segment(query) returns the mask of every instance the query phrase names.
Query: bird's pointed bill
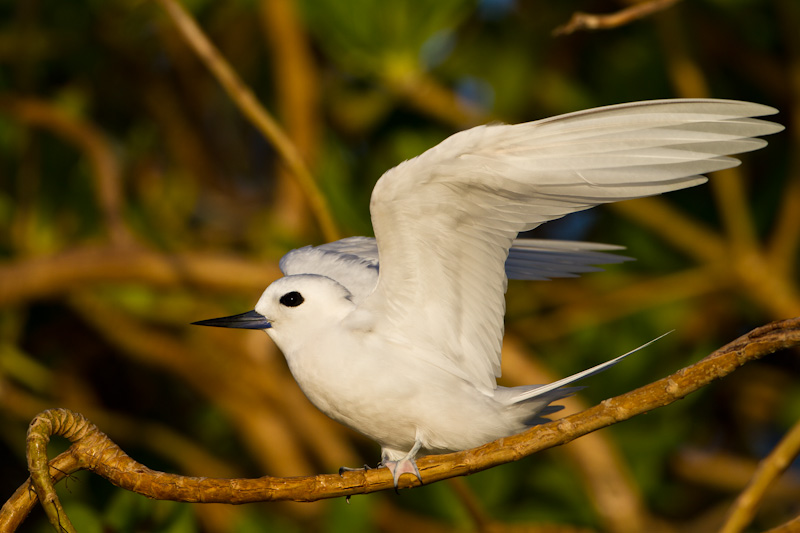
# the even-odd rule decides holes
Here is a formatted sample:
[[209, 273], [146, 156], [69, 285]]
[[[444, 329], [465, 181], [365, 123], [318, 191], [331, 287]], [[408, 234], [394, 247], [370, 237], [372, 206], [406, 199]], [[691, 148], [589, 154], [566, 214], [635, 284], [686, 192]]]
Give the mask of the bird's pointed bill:
[[262, 315], [253, 310], [236, 315], [199, 321], [191, 323], [195, 325], [230, 328], [263, 330], [271, 327], [271, 323]]

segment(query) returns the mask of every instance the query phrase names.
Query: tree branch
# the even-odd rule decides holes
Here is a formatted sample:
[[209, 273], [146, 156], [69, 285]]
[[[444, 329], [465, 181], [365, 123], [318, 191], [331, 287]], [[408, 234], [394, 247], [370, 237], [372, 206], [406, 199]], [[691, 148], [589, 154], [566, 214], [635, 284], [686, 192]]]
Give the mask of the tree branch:
[[147, 283], [156, 286], [174, 286], [185, 283], [209, 289], [226, 290], [259, 291], [273, 280], [281, 275], [275, 264], [244, 260], [232, 255], [219, 253], [189, 252], [173, 254], [165, 254], [143, 247], [131, 247], [121, 248], [110, 246], [87, 245], [74, 247], [61, 253], [0, 263], [0, 305], [6, 306], [73, 290], [78, 286], [113, 281], [119, 282], [132, 281]]
[[666, 9], [678, 2], [680, 0], [652, 0], [638, 3], [614, 13], [608, 14], [594, 14], [579, 12], [575, 12], [569, 21], [565, 24], [556, 28], [553, 32], [553, 36], [567, 35], [577, 31], [586, 30], [614, 29]]
[[251, 90], [241, 79], [209, 39], [191, 16], [177, 0], [157, 0], [167, 14], [184, 40], [215, 77], [242, 113], [262, 134], [271, 143], [286, 166], [290, 170], [305, 193], [325, 237], [329, 242], [339, 239], [338, 228], [325, 198], [298, 149], [275, 120], [261, 104]]
[[[188, 502], [221, 503], [244, 503], [281, 500], [310, 501], [384, 490], [393, 487], [391, 474], [384, 468], [335, 474], [288, 478], [264, 477], [256, 479], [217, 479], [190, 477], [153, 471], [134, 461], [94, 425], [82, 416], [65, 409], [52, 409], [39, 414], [31, 424], [28, 436], [28, 460], [32, 483], [54, 526], [65, 531], [73, 531], [56, 495], [47, 462], [46, 445], [51, 435], [61, 435], [71, 440], [74, 444], [53, 462], [70, 466], [62, 474], [67, 474], [79, 469], [88, 469], [104, 477], [116, 485], [151, 498]], [[800, 317], [763, 325], [721, 348], [702, 360], [667, 377], [625, 394], [606, 400], [587, 410], [531, 429], [521, 434], [499, 440], [474, 449], [445, 455], [424, 457], [417, 462], [425, 484], [453, 477], [472, 474], [505, 463], [521, 459], [536, 452], [569, 442], [588, 433], [673, 402], [731, 373], [744, 364], [780, 350], [800, 345]], [[0, 512], [0, 525], [10, 523], [11, 518], [27, 512], [35, 502], [22, 487]], [[407, 475], [399, 481], [403, 488], [419, 485], [419, 481]]]
[[800, 423], [798, 421], [766, 458], [762, 460], [756, 473], [748, 486], [738, 497], [729, 511], [726, 521], [719, 533], [738, 533], [744, 530], [754, 517], [758, 506], [770, 485], [790, 466], [792, 462], [800, 453]]
[[74, 146], [87, 157], [93, 181], [95, 198], [105, 221], [112, 242], [118, 245], [130, 244], [134, 239], [124, 221], [122, 215], [124, 203], [122, 189], [121, 170], [110, 141], [103, 132], [87, 120], [69, 114], [47, 101], [31, 97], [18, 97], [3, 93], [0, 97], [0, 112], [8, 115], [27, 126], [40, 128], [49, 131]]

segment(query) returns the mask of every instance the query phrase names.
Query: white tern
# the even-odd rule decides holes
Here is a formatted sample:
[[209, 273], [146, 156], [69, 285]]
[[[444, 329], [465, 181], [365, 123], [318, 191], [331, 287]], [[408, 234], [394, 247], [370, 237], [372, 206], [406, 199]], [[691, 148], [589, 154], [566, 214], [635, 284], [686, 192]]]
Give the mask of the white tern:
[[516, 238], [518, 234], [560, 217], [604, 203], [655, 195], [705, 183], [703, 174], [740, 164], [729, 155], [760, 149], [767, 142], [756, 137], [783, 130], [779, 124], [751, 118], [776, 113], [777, 109], [748, 102], [705, 99], [673, 99], [631, 103], [587, 110], [523, 124], [481, 126], [457, 133], [420, 155], [386, 172], [374, 186], [369, 209], [376, 238], [354, 237], [289, 252], [279, 263], [284, 276], [269, 285], [252, 311], [229, 317], [200, 321], [200, 325], [265, 330], [283, 352], [293, 376], [309, 400], [330, 417], [380, 443], [383, 465], [391, 469], [396, 487], [402, 473], [418, 474], [416, 456], [464, 450], [525, 430], [561, 408], [550, 404], [576, 390], [562, 387], [617, 363], [624, 355], [547, 386], [498, 387], [507, 279], [547, 279], [596, 270], [591, 265], [625, 260], [607, 253], [619, 246]]

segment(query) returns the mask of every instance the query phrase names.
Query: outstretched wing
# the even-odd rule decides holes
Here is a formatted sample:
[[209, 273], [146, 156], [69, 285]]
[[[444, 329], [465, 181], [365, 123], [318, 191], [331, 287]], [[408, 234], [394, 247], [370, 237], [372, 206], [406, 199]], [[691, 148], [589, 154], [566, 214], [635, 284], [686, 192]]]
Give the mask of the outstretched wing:
[[[352, 295], [353, 303], [360, 304], [374, 289], [378, 280], [378, 247], [375, 239], [367, 237], [351, 237], [314, 247], [306, 246], [289, 252], [280, 260], [280, 268], [284, 275], [305, 274], [315, 274], [327, 276], [344, 286]], [[620, 246], [584, 242], [529, 239], [515, 239], [505, 264], [507, 277], [511, 279], [530, 280], [544, 280], [563, 277], [576, 277], [579, 273], [593, 272], [602, 270], [594, 265], [618, 263], [631, 259], [606, 252], [621, 250]]]
[[432, 363], [468, 380], [485, 393], [492, 394], [499, 373], [506, 281], [504, 263], [516, 234], [559, 217], [603, 203], [653, 195], [701, 184], [706, 180], [700, 174], [735, 166], [739, 161], [725, 156], [762, 148], [767, 142], [752, 137], [779, 132], [782, 126], [748, 117], [775, 114], [774, 108], [751, 103], [719, 100], [663, 100], [604, 107], [524, 124], [483, 126], [457, 133], [425, 153], [386, 172], [373, 189], [371, 214], [379, 250], [380, 268], [377, 287], [360, 305], [362, 311], [372, 317], [373, 327], [391, 331], [405, 343], [432, 348], [440, 354]]

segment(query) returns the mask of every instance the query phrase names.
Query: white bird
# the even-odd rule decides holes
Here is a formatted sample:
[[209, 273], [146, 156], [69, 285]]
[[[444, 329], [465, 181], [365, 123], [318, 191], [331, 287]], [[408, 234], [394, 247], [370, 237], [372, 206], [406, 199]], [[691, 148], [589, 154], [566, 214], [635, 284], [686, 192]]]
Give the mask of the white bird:
[[516, 236], [543, 223], [603, 203], [655, 195], [704, 183], [702, 174], [738, 165], [739, 160], [726, 156], [762, 148], [767, 142], [753, 137], [779, 132], [783, 126], [751, 117], [775, 114], [773, 107], [739, 101], [674, 99], [631, 103], [588, 110], [523, 124], [481, 126], [457, 133], [422, 154], [386, 172], [374, 186], [370, 206], [375, 238], [357, 237], [291, 251], [279, 263], [284, 276], [265, 289], [253, 312], [195, 323], [202, 325], [265, 330], [284, 354], [293, 375], [306, 396], [325, 414], [380, 443], [383, 465], [391, 469], [396, 487], [403, 472], [420, 476], [415, 460], [418, 455], [465, 450], [528, 429], [562, 407], [549, 405], [576, 390], [562, 387], [617, 363], [624, 355], [546, 386], [498, 387], [507, 280], [567, 277], [596, 269], [588, 265], [625, 260], [603, 252], [620, 249], [609, 245], [520, 239]]

